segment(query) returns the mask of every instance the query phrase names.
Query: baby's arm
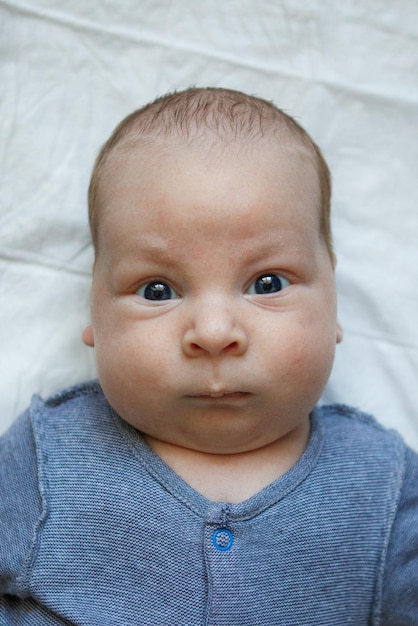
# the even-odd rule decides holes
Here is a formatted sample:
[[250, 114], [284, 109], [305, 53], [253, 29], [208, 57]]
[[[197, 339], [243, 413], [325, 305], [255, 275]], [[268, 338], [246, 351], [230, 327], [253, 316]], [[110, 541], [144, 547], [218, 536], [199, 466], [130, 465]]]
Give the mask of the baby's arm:
[[2, 594], [19, 595], [25, 595], [25, 575], [24, 568], [29, 565], [28, 560], [34, 547], [36, 527], [41, 513], [41, 499], [38, 486], [36, 452], [29, 412], [20, 417], [0, 439], [0, 624], [1, 622], [2, 608]]
[[408, 449], [406, 457], [406, 469], [405, 478], [396, 515], [391, 534], [388, 550], [383, 581], [382, 619], [379, 623], [383, 626], [392, 626], [396, 625], [409, 626], [416, 626], [418, 622], [418, 455]]

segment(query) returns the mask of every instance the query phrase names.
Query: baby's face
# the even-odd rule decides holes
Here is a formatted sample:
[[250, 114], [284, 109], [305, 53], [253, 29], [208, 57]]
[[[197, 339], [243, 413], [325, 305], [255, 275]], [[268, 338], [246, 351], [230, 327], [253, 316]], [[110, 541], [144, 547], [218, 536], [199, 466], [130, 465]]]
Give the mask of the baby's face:
[[108, 400], [123, 419], [154, 439], [199, 451], [215, 453], [233, 453], [256, 449], [278, 440], [295, 429], [306, 427], [310, 410], [318, 400], [332, 367], [337, 336], [336, 308], [333, 263], [320, 235], [317, 182], [312, 161], [294, 148], [285, 156], [276, 146], [263, 142], [241, 151], [234, 147], [202, 156], [198, 147], [178, 145], [164, 151], [147, 148], [113, 156], [102, 183], [104, 204], [100, 218], [98, 255], [93, 278], [92, 301], [92, 327], [84, 332], [85, 342], [96, 347], [99, 378]]

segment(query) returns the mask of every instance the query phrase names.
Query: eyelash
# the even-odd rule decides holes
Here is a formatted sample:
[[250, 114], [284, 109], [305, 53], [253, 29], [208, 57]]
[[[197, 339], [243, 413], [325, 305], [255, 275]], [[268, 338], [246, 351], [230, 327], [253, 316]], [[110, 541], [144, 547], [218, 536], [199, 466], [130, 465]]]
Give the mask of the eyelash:
[[[277, 273], [265, 273], [258, 276], [251, 284], [245, 292], [250, 295], [268, 295], [274, 293], [278, 293], [290, 285], [289, 280]], [[180, 297], [174, 289], [165, 282], [156, 280], [146, 283], [138, 288], [136, 292], [139, 296], [147, 300], [155, 302], [161, 302], [169, 300], [176, 299]]]

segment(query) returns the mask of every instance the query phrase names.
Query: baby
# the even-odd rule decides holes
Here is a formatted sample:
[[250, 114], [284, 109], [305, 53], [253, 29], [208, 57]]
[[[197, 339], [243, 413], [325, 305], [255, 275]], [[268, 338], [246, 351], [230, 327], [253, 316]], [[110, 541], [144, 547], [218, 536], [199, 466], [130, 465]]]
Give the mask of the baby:
[[333, 250], [330, 229], [330, 176], [318, 146], [294, 120], [267, 101], [228, 89], [195, 89], [164, 96], [124, 119], [101, 150], [94, 169], [89, 192], [90, 222], [95, 252], [91, 305], [92, 321], [83, 334], [84, 343], [95, 348], [99, 382], [84, 383], [43, 400], [38, 397], [0, 440], [0, 625], [243, 626], [418, 625], [418, 458], [395, 433], [384, 430], [370, 417], [343, 405], [316, 407], [329, 376], [341, 330], [337, 321]]

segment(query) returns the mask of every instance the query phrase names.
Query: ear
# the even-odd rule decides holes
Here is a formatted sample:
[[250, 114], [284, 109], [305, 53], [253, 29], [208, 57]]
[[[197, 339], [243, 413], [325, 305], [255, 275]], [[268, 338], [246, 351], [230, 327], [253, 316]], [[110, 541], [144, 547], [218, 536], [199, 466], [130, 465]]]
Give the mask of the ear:
[[94, 338], [93, 327], [90, 325], [83, 330], [82, 337], [83, 342], [85, 345], [90, 347], [94, 347]]
[[342, 327], [338, 321], [337, 322], [337, 328], [336, 337], [336, 341], [337, 345], [339, 342], [340, 344], [343, 339], [343, 331]]
[[[341, 324], [340, 324], [337, 319], [336, 338], [336, 343], [338, 344], [342, 342], [343, 338], [343, 330]], [[334, 252], [332, 252], [332, 264], [334, 271], [336, 268], [337, 262], [337, 258]]]

